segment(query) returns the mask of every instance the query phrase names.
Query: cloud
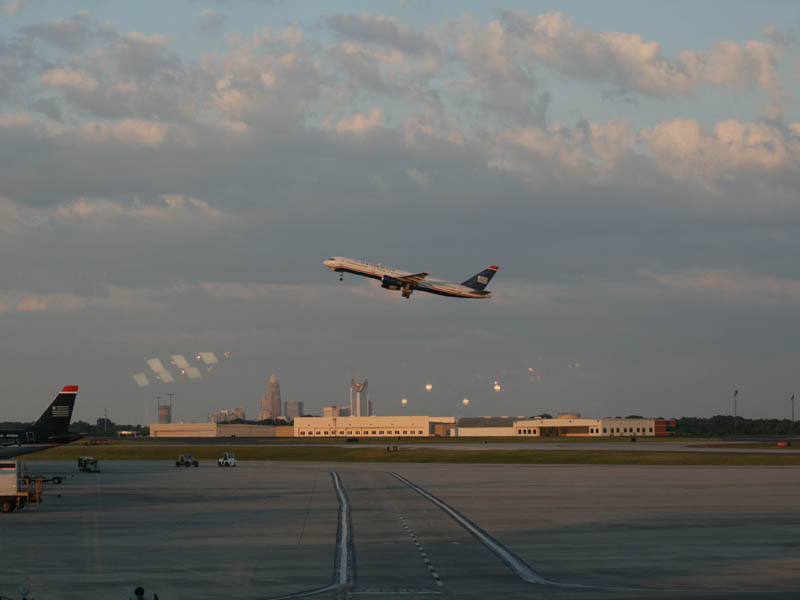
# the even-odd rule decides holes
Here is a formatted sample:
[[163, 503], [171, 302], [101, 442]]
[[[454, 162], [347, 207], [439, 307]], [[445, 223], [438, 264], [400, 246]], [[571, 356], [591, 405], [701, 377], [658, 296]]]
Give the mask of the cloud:
[[[560, 12], [531, 15], [523, 11], [501, 10], [499, 20], [487, 26], [485, 37], [491, 41], [495, 63], [501, 62], [511, 69], [509, 56], [525, 62], [549, 66], [571, 77], [609, 83], [624, 91], [630, 91], [661, 98], [693, 95], [698, 86], [706, 86], [739, 89], [759, 86], [771, 97], [771, 115], [780, 114], [785, 110], [786, 95], [777, 78], [776, 69], [779, 53], [773, 45], [751, 40], [746, 42], [718, 41], [708, 51], [684, 50], [675, 61], [667, 60], [658, 42], [648, 42], [639, 34], [620, 32], [597, 32], [576, 28], [571, 21]], [[462, 36], [461, 44], [474, 45], [467, 37]]]
[[101, 143], [111, 140], [127, 145], [154, 148], [160, 146], [165, 140], [170, 127], [165, 124], [138, 119], [124, 119], [118, 122], [88, 122], [80, 128], [80, 135], [96, 143]]
[[49, 70], [42, 75], [40, 80], [43, 85], [75, 91], [81, 93], [95, 93], [99, 86], [98, 81], [85, 71], [68, 67], [64, 68], [54, 68]]
[[406, 174], [419, 185], [424, 186], [428, 184], [430, 178], [429, 174], [416, 168], [406, 169]]
[[384, 119], [382, 111], [379, 108], [373, 107], [368, 114], [358, 114], [348, 119], [343, 119], [338, 122], [335, 129], [337, 133], [360, 135], [376, 128], [384, 126]]
[[665, 272], [646, 270], [641, 273], [671, 292], [700, 301], [722, 305], [741, 305], [753, 308], [766, 309], [794, 309], [800, 301], [800, 280], [774, 277], [748, 273], [740, 269], [720, 269], [697, 267], [673, 272]]
[[787, 47], [797, 43], [798, 39], [798, 32], [794, 27], [790, 27], [784, 30], [780, 29], [774, 25], [768, 25], [761, 28], [763, 34], [773, 43], [778, 46]]
[[78, 50], [88, 44], [102, 29], [89, 15], [86, 10], [68, 18], [61, 18], [50, 23], [25, 26], [19, 31], [28, 36], [44, 40], [65, 50], [72, 51]]
[[11, 16], [16, 16], [20, 14], [28, 4], [30, 4], [31, 0], [7, 0], [6, 2], [0, 3], [0, 11], [1, 11]]
[[341, 37], [362, 43], [378, 45], [393, 48], [405, 54], [414, 55], [428, 54], [437, 55], [441, 53], [441, 49], [433, 40], [422, 34], [408, 29], [401, 26], [396, 18], [384, 15], [374, 15], [366, 13], [359, 16], [347, 15], [330, 15], [325, 18], [326, 24]]
[[708, 174], [739, 173], [744, 171], [755, 174], [767, 174], [795, 168], [800, 160], [800, 138], [794, 133], [799, 124], [784, 128], [763, 122], [745, 123], [732, 119], [717, 124], [710, 130], [703, 127], [695, 119], [677, 118], [643, 130], [640, 137], [660, 163], [677, 177]]
[[203, 33], [212, 34], [220, 32], [224, 27], [227, 16], [212, 9], [204, 9], [199, 14], [194, 26], [195, 30], [199, 31]]

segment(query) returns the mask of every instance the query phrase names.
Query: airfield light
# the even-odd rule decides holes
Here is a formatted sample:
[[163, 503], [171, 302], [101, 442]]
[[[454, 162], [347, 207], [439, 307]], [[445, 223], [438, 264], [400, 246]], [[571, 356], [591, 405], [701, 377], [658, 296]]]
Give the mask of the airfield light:
[[431, 391], [432, 389], [432, 384], [428, 383], [425, 386], [425, 390], [427, 391]]
[[493, 386], [494, 391], [498, 392], [502, 390], [502, 386], [496, 381], [494, 383], [494, 388]]
[[465, 398], [462, 400], [462, 404], [466, 406], [467, 405], [470, 403], [469, 398]]
[[401, 403], [404, 405], [406, 405], [408, 403], [408, 399], [404, 397], [401, 399]]

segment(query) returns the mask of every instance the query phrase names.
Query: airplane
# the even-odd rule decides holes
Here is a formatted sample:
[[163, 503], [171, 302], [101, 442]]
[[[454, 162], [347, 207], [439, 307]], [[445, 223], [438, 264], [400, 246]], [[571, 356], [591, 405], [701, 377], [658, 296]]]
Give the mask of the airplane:
[[16, 430], [0, 430], [0, 458], [7, 458], [39, 451], [58, 445], [64, 444], [83, 438], [83, 434], [70, 432], [69, 427], [76, 397], [78, 390], [78, 386], [64, 386], [48, 408], [34, 424], [24, 429]]
[[415, 290], [449, 297], [468, 298], [490, 298], [490, 292], [484, 290], [500, 267], [490, 266], [460, 284], [436, 279], [428, 279], [429, 272], [412, 273], [395, 269], [378, 264], [369, 263], [361, 260], [342, 257], [332, 257], [322, 262], [326, 267], [339, 274], [339, 280], [343, 281], [343, 274], [346, 272], [379, 280], [384, 289], [401, 291], [402, 297], [408, 299]]

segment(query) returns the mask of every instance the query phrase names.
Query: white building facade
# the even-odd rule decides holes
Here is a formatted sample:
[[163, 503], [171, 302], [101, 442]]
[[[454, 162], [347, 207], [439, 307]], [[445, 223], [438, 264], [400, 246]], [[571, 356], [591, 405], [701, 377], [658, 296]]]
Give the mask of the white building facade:
[[425, 437], [434, 435], [434, 426], [438, 424], [446, 424], [455, 423], [455, 417], [405, 416], [378, 416], [325, 417], [299, 417], [294, 420], [294, 436], [299, 438], [352, 437]]

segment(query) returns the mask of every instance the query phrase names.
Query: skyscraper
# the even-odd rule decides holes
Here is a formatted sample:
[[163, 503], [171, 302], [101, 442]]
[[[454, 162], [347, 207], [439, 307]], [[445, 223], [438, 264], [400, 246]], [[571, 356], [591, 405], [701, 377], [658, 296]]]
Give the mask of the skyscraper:
[[303, 416], [303, 401], [294, 401], [292, 402], [285, 402], [283, 406], [284, 408], [284, 416], [289, 420], [293, 420], [294, 418]]
[[262, 397], [261, 405], [260, 420], [271, 419], [275, 419], [280, 416], [282, 407], [279, 382], [274, 372], [269, 379], [267, 394]]

